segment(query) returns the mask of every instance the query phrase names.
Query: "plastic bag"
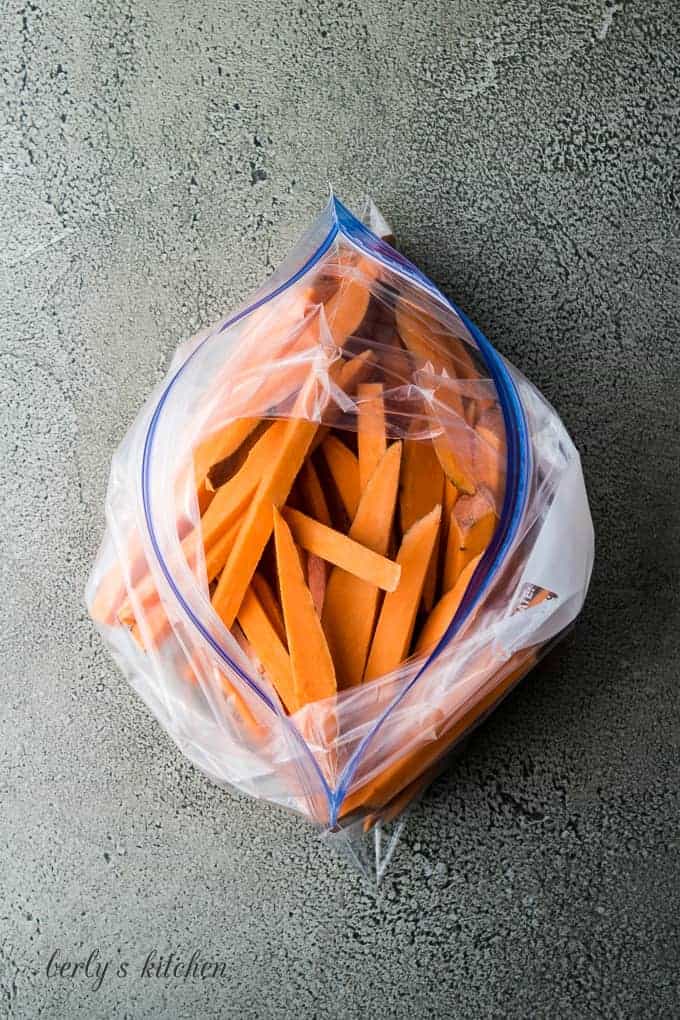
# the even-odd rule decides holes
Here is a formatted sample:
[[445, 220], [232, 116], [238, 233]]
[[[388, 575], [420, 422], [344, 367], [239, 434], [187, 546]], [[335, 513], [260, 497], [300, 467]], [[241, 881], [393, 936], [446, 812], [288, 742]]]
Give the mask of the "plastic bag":
[[[484, 336], [423, 274], [334, 198], [284, 264], [243, 309], [178, 347], [167, 377], [150, 398], [114, 455], [106, 502], [107, 531], [86, 591], [87, 606], [123, 672], [185, 755], [215, 781], [301, 813], [380, 878], [394, 847], [404, 809], [440, 770], [448, 754], [487, 715], [573, 621], [584, 602], [593, 560], [593, 533], [579, 457], [555, 411], [526, 379], [499, 355]], [[263, 519], [252, 505], [267, 502], [310, 510], [297, 491], [299, 466], [306, 456], [330, 473], [335, 500], [333, 524], [347, 532], [367, 485], [368, 470], [398, 444], [402, 463], [394, 524], [386, 523], [391, 561], [411, 523], [429, 511], [439, 521], [434, 550], [422, 568], [423, 586], [417, 600], [416, 648], [410, 638], [402, 605], [380, 617], [390, 595], [377, 592], [365, 622], [352, 597], [335, 605], [336, 667], [345, 678], [338, 692], [299, 706], [263, 664], [274, 643], [259, 658], [239, 622], [255, 565], [264, 578], [256, 607], [276, 593], [276, 566], [266, 578], [272, 528], [232, 559], [248, 513], [250, 542]], [[466, 583], [431, 623], [446, 592], [446, 569], [460, 577], [462, 537], [480, 533], [480, 518], [494, 524], [477, 550], [465, 545]], [[310, 591], [318, 570], [320, 599], [329, 593], [329, 566], [310, 553], [305, 560]], [[331, 428], [340, 466], [317, 463]], [[389, 230], [372, 204], [367, 219], [385, 235]], [[220, 590], [227, 563], [238, 584]], [[286, 631], [273, 605], [267, 625]], [[406, 450], [418, 469], [404, 480]], [[310, 629], [309, 660], [321, 654]], [[232, 482], [250, 472], [249, 490]], [[434, 469], [421, 471], [426, 452]]]

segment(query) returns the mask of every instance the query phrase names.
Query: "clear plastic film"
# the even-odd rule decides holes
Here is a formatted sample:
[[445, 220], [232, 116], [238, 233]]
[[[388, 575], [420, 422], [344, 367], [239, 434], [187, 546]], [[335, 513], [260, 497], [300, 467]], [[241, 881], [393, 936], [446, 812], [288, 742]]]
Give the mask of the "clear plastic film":
[[[167, 377], [142, 410], [113, 458], [106, 504], [107, 531], [86, 591], [87, 607], [126, 676], [183, 752], [213, 780], [302, 813], [379, 877], [396, 843], [388, 831], [468, 733], [491, 711], [575, 619], [585, 599], [593, 560], [593, 532], [578, 454], [554, 410], [426, 277], [334, 198], [275, 275], [239, 312], [179, 347]], [[298, 544], [300, 561], [334, 659], [337, 687], [327, 696], [302, 703], [276, 673], [288, 675], [293, 652], [279, 603], [277, 555], [271, 535], [273, 506], [282, 512]], [[398, 580], [368, 594], [371, 619], [357, 624], [368, 642], [356, 639], [350, 623], [360, 604], [330, 606], [336, 549], [356, 556], [357, 549], [340, 540], [361, 533], [356, 517], [367, 516], [370, 486], [376, 508], [391, 471], [400, 484], [387, 526], [385, 556], [369, 561], [366, 570], [402, 570]], [[413, 628], [389, 630], [388, 591], [398, 591], [406, 572], [405, 537], [427, 520], [437, 528]], [[322, 543], [329, 537], [315, 526], [325, 514], [331, 531], [331, 563], [305, 549], [305, 527]], [[259, 657], [247, 629], [264, 614], [278, 636]], [[389, 229], [371, 204], [365, 219], [385, 236]], [[471, 543], [464, 560], [459, 559], [466, 534]], [[320, 654], [310, 631], [309, 656]]]

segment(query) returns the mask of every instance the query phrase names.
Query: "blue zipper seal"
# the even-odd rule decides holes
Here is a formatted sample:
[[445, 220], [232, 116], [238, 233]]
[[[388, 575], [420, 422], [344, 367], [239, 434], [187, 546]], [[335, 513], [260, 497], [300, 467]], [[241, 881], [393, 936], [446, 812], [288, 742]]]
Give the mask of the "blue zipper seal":
[[[531, 458], [526, 417], [514, 382], [502, 359], [479, 328], [415, 266], [401, 254], [374, 234], [333, 196], [330, 201], [332, 222], [326, 237], [298, 270], [278, 287], [225, 322], [218, 331], [205, 338], [177, 370], [161, 395], [149, 423], [143, 449], [141, 478], [144, 513], [148, 533], [157, 561], [172, 592], [189, 619], [217, 654], [290, 730], [292, 736], [304, 751], [326, 796], [329, 808], [329, 827], [334, 828], [337, 824], [340, 808], [366, 748], [386, 719], [408, 694], [425, 671], [461, 628], [495, 576], [515, 538], [528, 496]], [[496, 387], [504, 419], [507, 449], [506, 489], [498, 529], [471, 579], [466, 593], [445, 634], [419, 671], [386, 709], [353, 753], [343, 771], [336, 789], [331, 789], [301, 733], [288, 717], [282, 715], [274, 701], [232, 660], [204, 626], [182, 596], [161, 553], [153, 524], [150, 505], [150, 462], [153, 443], [161, 413], [173, 388], [185, 369], [207, 342], [284, 292], [303, 277], [326, 253], [340, 233], [358, 248], [406, 277], [458, 316], [477, 344], [480, 355]]]

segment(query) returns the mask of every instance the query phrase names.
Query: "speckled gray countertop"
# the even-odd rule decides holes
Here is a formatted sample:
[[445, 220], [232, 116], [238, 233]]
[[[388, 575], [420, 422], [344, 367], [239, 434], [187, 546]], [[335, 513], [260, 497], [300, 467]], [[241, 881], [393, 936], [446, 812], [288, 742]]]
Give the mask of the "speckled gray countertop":
[[[158, 0], [16, 0], [0, 14], [2, 160], [0, 290], [3, 654], [0, 767], [0, 1016], [35, 1018], [502, 1018], [671, 1018], [679, 1015], [680, 895], [678, 882], [680, 782], [678, 444], [680, 421], [678, 150], [680, 16], [676, 2], [471, 2], [174, 2]], [[293, 816], [218, 790], [182, 759], [116, 670], [84, 613], [81, 593], [103, 529], [103, 501], [111, 453], [181, 339], [238, 302], [266, 275], [325, 200], [329, 180], [350, 206], [368, 189], [393, 221], [403, 249], [458, 301], [560, 410], [582, 453], [597, 534], [597, 565], [584, 615], [571, 636], [500, 709], [414, 812], [379, 896]], [[134, 973], [152, 949], [228, 961], [220, 981], [142, 979]], [[95, 949], [113, 964], [98, 990], [85, 978], [47, 978], [48, 958], [82, 959]], [[124, 960], [131, 965], [126, 979], [112, 972]]]

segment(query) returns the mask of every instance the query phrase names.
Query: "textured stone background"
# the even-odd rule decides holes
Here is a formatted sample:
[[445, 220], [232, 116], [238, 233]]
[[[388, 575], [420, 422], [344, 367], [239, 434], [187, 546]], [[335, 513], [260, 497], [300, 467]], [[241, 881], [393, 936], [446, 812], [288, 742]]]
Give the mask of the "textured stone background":
[[[36, 1018], [187, 1017], [671, 1018], [680, 1014], [678, 594], [679, 270], [678, 147], [680, 13], [675, 0], [380, 3], [376, 0], [185, 3], [160, 0], [11, 0], [0, 11], [2, 169], [0, 291], [3, 650], [0, 845], [0, 1016]], [[502, 707], [413, 814], [380, 897], [315, 838], [302, 822], [213, 787], [181, 758], [119, 675], [85, 616], [81, 594], [103, 527], [102, 509], [110, 455], [150, 388], [161, 378], [177, 341], [239, 301], [268, 272], [326, 198], [328, 180], [350, 205], [369, 189], [394, 222], [402, 245], [478, 322], [559, 408], [582, 451], [598, 538], [596, 570], [585, 614], [572, 636]], [[82, 981], [47, 981], [44, 964], [54, 948], [139, 962], [151, 947], [229, 959], [230, 975], [220, 984], [108, 979], [96, 993]]]

